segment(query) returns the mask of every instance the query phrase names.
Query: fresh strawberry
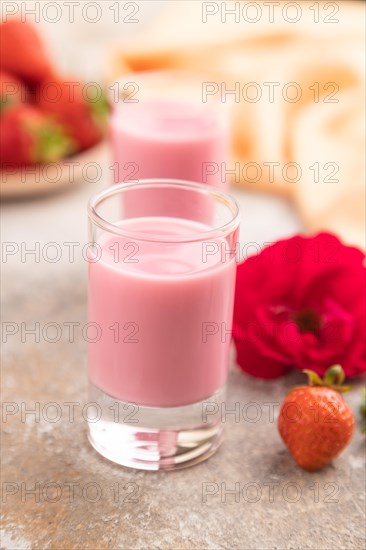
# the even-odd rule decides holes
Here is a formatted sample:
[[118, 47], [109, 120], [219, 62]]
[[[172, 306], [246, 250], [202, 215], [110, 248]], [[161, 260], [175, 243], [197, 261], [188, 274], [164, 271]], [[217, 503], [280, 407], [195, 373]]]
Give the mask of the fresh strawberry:
[[[71, 78], [62, 80], [61, 78], [52, 81], [52, 89], [50, 83], [44, 83], [39, 90], [39, 105], [42, 110], [53, 115], [61, 124], [65, 126], [72, 137], [77, 144], [79, 150], [83, 150], [88, 148], [100, 141], [104, 133], [108, 111], [108, 107], [104, 94], [99, 98], [94, 98], [98, 101], [88, 100], [83, 82], [78, 82]], [[52, 91], [54, 95], [52, 98]]]
[[1, 112], [4, 112], [4, 110], [19, 103], [25, 99], [26, 93], [26, 88], [24, 84], [14, 76], [9, 73], [4, 71], [0, 71], [0, 90]]
[[35, 85], [46, 79], [51, 79], [53, 74], [52, 67], [37, 31], [33, 25], [27, 22], [23, 22], [17, 19], [10, 19], [0, 25], [0, 43], [1, 53], [0, 68], [13, 74], [30, 85]]
[[348, 444], [352, 436], [354, 428], [354, 417], [351, 410], [339, 392], [348, 391], [350, 388], [341, 385], [344, 380], [344, 371], [339, 365], [329, 368], [322, 380], [316, 373], [307, 370], [303, 371], [308, 375], [310, 385], [297, 387], [290, 391], [283, 403], [279, 414], [278, 427], [281, 436], [299, 466], [306, 470], [312, 471], [319, 470], [334, 459]]
[[0, 165], [4, 168], [39, 163], [54, 162], [72, 152], [73, 143], [71, 139], [59, 124], [33, 106], [24, 104], [19, 104], [5, 111], [0, 120], [0, 140], [1, 144], [0, 155]]

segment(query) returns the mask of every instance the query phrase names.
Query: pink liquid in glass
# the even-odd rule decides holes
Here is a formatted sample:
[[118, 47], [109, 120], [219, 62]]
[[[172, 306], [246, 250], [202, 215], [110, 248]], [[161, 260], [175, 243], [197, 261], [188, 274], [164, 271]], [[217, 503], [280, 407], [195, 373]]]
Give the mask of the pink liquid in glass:
[[228, 160], [230, 140], [229, 125], [219, 106], [205, 103], [171, 100], [151, 100], [134, 103], [124, 103], [116, 108], [111, 119], [111, 133], [113, 153], [115, 162], [115, 183], [129, 180], [163, 178], [170, 178], [205, 183], [225, 190], [228, 185], [221, 175], [221, 164]]
[[[234, 258], [223, 257], [219, 251], [225, 243], [225, 238], [210, 241], [210, 247], [203, 249], [201, 242], [171, 243], [136, 241], [117, 235], [104, 236], [99, 243], [102, 251], [102, 259], [89, 265], [89, 321], [99, 324], [102, 335], [98, 342], [89, 344], [89, 365], [91, 382], [104, 392], [120, 400], [147, 406], [174, 407], [199, 402], [210, 396], [225, 384], [228, 370], [230, 336], [224, 331], [230, 331], [232, 324], [233, 302], [236, 268]], [[168, 235], [183, 236], [211, 229], [196, 222], [171, 218], [143, 218], [126, 220], [119, 227], [134, 233], [153, 234], [161, 238]], [[206, 250], [218, 249], [215, 254], [205, 254]]]

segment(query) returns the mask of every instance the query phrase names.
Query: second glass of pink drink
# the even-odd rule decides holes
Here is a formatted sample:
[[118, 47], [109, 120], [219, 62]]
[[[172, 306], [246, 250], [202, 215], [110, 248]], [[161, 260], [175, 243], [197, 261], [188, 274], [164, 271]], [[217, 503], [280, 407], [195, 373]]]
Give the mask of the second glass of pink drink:
[[170, 178], [204, 183], [226, 190], [228, 186], [223, 165], [228, 161], [230, 146], [230, 125], [228, 104], [218, 101], [215, 96], [209, 93], [210, 87], [209, 78], [181, 71], [171, 71], [131, 73], [113, 87], [114, 94], [112, 98], [113, 111], [111, 116], [110, 129], [113, 157], [114, 183], [152, 178]]
[[[239, 215], [235, 201], [225, 193], [210, 186], [171, 180], [152, 180], [113, 186], [92, 199], [89, 205], [90, 237], [95, 249], [89, 265], [89, 321], [98, 328], [98, 338], [89, 343], [90, 400], [99, 406], [100, 418], [89, 423], [89, 439], [98, 452], [117, 463], [143, 469], [173, 469], [193, 464], [210, 456], [220, 445], [222, 433], [220, 406], [224, 399], [229, 360], [230, 332], [232, 325]], [[131, 215], [131, 203], [135, 209]]]

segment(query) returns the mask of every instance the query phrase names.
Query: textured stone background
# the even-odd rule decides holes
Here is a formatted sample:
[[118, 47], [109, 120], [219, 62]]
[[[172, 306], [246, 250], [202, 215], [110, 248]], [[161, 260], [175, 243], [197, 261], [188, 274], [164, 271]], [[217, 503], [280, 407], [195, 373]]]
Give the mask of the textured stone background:
[[[70, 343], [66, 329], [60, 341], [52, 344], [42, 340], [37, 344], [31, 334], [22, 343], [20, 333], [10, 337], [2, 347], [3, 371], [3, 401], [31, 407], [39, 401], [41, 409], [49, 402], [60, 403], [62, 419], [54, 424], [46, 420], [55, 413], [52, 409], [37, 418], [28, 414], [24, 423], [19, 412], [2, 421], [2, 487], [13, 488], [16, 494], [3, 497], [2, 549], [150, 549], [230, 549], [263, 550], [271, 549], [354, 550], [365, 548], [365, 437], [359, 433], [360, 423], [357, 411], [361, 399], [359, 383], [355, 391], [346, 397], [356, 413], [358, 424], [351, 446], [333, 464], [320, 473], [308, 474], [297, 468], [281, 441], [264, 402], [280, 403], [288, 388], [301, 380], [300, 374], [272, 383], [253, 380], [241, 374], [233, 367], [229, 383], [228, 408], [238, 402], [243, 406], [251, 401], [262, 405], [263, 413], [260, 421], [253, 423], [228, 417], [225, 443], [218, 453], [205, 463], [176, 473], [147, 473], [121, 468], [102, 459], [89, 445], [86, 438], [86, 425], [81, 414], [87, 386], [86, 345], [77, 329], [75, 343]], [[86, 265], [78, 254], [73, 264], [63, 257], [60, 262], [53, 264], [43, 260], [38, 263], [29, 255], [24, 264], [19, 253], [3, 264], [3, 322], [25, 322], [29, 328], [37, 321], [43, 327], [45, 323], [86, 322]], [[106, 182], [95, 185], [85, 184], [73, 192], [28, 202], [3, 205], [3, 242], [26, 242], [30, 249], [38, 241], [42, 248], [46, 242], [86, 242], [86, 221], [85, 206], [87, 198]], [[302, 229], [289, 205], [280, 199], [236, 192], [243, 211], [242, 241], [266, 242]], [[78, 402], [74, 422], [70, 422], [65, 402]], [[217, 494], [203, 498], [206, 483], [216, 484]], [[23, 491], [37, 485], [36, 496]], [[236, 496], [224, 492], [235, 488], [240, 489]], [[69, 486], [75, 482], [73, 498]]]

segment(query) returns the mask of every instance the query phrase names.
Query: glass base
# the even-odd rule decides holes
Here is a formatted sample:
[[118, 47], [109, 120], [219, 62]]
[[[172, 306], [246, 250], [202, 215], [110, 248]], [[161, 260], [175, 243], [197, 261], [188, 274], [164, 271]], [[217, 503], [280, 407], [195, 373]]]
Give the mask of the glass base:
[[93, 419], [88, 418], [88, 438], [94, 449], [106, 458], [120, 465], [143, 470], [175, 470], [191, 466], [207, 459], [216, 451], [222, 442], [223, 426], [221, 419], [221, 408], [225, 395], [225, 386], [203, 401], [186, 406], [176, 407], [147, 407], [121, 401], [110, 396], [92, 384], [89, 385], [89, 406], [94, 403], [98, 412]]

